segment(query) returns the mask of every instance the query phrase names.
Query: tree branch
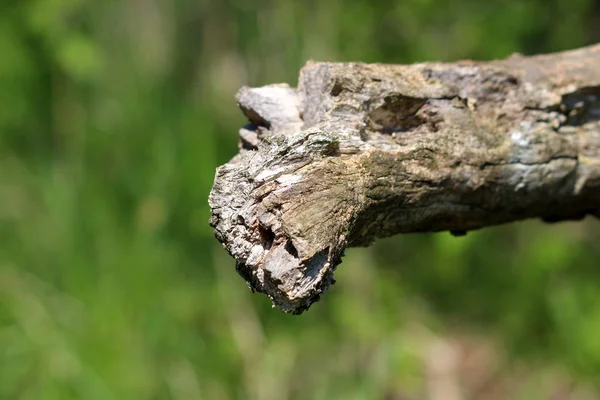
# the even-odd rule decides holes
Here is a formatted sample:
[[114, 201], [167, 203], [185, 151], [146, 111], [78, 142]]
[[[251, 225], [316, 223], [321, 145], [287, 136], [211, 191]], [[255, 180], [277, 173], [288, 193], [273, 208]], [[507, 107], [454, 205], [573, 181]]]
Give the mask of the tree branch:
[[240, 153], [218, 169], [209, 201], [212, 211], [211, 224], [218, 238], [237, 261], [237, 269], [252, 289], [266, 294], [285, 312], [300, 313], [309, 307], [333, 281], [333, 272], [347, 246], [365, 246], [378, 237], [414, 232], [450, 231], [458, 235], [487, 226], [530, 218], [554, 221], [582, 218], [588, 214], [600, 216], [600, 45], [572, 51], [532, 57], [514, 56], [506, 60], [487, 62], [428, 63], [409, 65], [309, 62], [301, 71], [297, 90], [283, 84], [241, 89], [236, 100], [251, 123], [240, 130]]

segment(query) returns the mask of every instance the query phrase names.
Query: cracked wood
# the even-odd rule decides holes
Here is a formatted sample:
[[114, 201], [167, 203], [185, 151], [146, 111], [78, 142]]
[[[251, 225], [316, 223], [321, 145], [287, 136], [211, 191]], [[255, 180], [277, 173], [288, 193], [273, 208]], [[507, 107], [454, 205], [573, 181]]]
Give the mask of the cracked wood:
[[240, 89], [236, 100], [250, 123], [240, 130], [240, 152], [228, 163], [218, 168], [209, 200], [212, 212], [211, 224], [218, 239], [236, 260], [236, 269], [246, 280], [251, 289], [264, 293], [283, 311], [298, 314], [309, 308], [333, 282], [333, 273], [347, 246], [366, 246], [377, 238], [401, 233], [447, 231], [460, 235], [474, 229], [529, 218], [557, 221], [600, 215], [600, 44], [567, 52], [529, 57], [513, 56], [508, 59], [489, 62], [426, 63], [409, 65], [310, 62], [301, 70], [297, 89], [282, 84]]

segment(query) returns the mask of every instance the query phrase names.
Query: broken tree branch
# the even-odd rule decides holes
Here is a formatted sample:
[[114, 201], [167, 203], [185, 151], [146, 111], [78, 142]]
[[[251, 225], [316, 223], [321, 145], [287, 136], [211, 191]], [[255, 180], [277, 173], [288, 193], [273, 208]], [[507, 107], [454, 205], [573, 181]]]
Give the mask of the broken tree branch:
[[600, 217], [600, 45], [572, 51], [531, 57], [515, 56], [503, 61], [391, 65], [351, 63], [308, 63], [301, 71], [297, 90], [285, 85], [271, 85], [259, 88], [242, 88], [237, 96], [238, 104], [251, 123], [240, 130], [240, 153], [218, 169], [209, 201], [212, 211], [211, 224], [218, 238], [237, 261], [237, 269], [252, 289], [266, 294], [285, 312], [300, 313], [309, 307], [333, 281], [333, 272], [347, 246], [365, 246], [378, 237], [414, 232], [450, 231], [459, 235], [473, 229], [530, 218], [554, 221], [582, 218], [588, 214]]

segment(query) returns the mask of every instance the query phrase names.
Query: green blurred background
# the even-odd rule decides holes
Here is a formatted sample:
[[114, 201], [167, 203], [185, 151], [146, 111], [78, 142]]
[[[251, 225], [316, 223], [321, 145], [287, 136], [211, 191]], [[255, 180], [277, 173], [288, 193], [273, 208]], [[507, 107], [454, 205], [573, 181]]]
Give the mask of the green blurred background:
[[402, 236], [380, 241], [371, 249], [350, 249], [336, 274], [338, 282], [310, 311], [300, 316], [282, 315], [264, 296], [251, 294], [209, 227], [207, 199], [216, 168], [237, 153], [237, 131], [245, 122], [232, 97], [240, 86], [285, 82], [295, 85], [298, 71], [308, 59], [400, 63], [505, 57], [516, 51], [526, 54], [564, 50], [600, 41], [600, 2], [589, 0], [558, 1], [456, 0], [355, 1], [181, 0], [2, 0], [0, 8], [0, 399], [448, 399], [591, 399], [600, 397], [600, 231], [598, 221], [545, 225], [534, 221], [487, 229], [457, 239], [447, 233]]

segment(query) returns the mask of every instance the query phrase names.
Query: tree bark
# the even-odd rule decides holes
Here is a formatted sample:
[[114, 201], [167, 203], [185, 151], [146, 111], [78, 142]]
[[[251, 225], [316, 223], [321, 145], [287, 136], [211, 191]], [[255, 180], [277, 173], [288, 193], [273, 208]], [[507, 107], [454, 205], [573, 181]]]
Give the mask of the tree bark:
[[487, 62], [427, 63], [408, 65], [310, 62], [301, 70], [297, 89], [282, 85], [240, 89], [236, 101], [251, 123], [240, 130], [240, 152], [228, 163], [218, 168], [209, 200], [216, 237], [237, 261], [236, 268], [252, 289], [267, 294], [283, 312], [300, 313], [308, 308], [331, 283], [345, 247], [369, 245], [374, 239], [402, 233], [448, 231], [460, 236], [473, 229], [530, 218], [554, 221], [582, 218], [589, 214], [600, 218], [600, 44], [574, 51], [529, 57], [515, 55], [505, 60]]

